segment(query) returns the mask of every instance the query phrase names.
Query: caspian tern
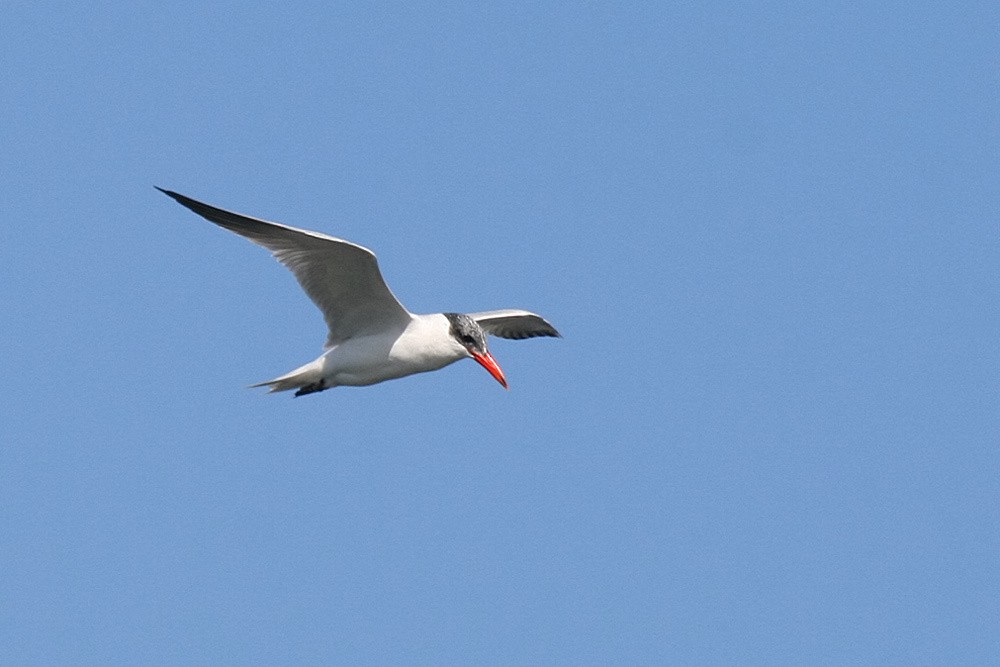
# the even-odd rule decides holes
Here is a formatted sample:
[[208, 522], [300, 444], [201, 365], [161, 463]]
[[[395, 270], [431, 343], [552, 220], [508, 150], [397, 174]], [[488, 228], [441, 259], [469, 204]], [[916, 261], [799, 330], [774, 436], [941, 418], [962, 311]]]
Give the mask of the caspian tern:
[[296, 389], [295, 397], [339, 386], [362, 386], [438, 369], [465, 358], [472, 358], [485, 368], [504, 388], [509, 388], [504, 373], [487, 348], [486, 334], [515, 340], [541, 336], [561, 337], [555, 328], [539, 315], [523, 310], [510, 309], [470, 313], [412, 314], [399, 303], [384, 281], [373, 252], [361, 246], [317, 232], [300, 229], [220, 209], [168, 190], [156, 188], [202, 217], [267, 249], [293, 273], [304, 290], [323, 313], [329, 332], [322, 356], [280, 377], [251, 386], [270, 388], [271, 393]]

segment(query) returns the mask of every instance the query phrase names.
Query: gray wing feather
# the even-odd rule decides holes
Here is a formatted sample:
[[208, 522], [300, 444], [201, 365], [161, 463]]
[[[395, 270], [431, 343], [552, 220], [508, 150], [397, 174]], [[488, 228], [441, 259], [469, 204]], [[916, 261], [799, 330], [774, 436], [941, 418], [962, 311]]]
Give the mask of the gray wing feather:
[[181, 204], [215, 224], [238, 234], [267, 249], [284, 265], [291, 270], [306, 293], [322, 312], [329, 330], [327, 348], [355, 335], [405, 327], [412, 317], [391, 292], [381, 274], [374, 253], [364, 247], [323, 234], [250, 217], [211, 206], [174, 192], [156, 188]]
[[469, 316], [477, 322], [484, 331], [491, 335], [512, 339], [523, 339], [542, 336], [561, 337], [560, 333], [548, 322], [539, 315], [523, 310], [511, 309], [470, 313]]

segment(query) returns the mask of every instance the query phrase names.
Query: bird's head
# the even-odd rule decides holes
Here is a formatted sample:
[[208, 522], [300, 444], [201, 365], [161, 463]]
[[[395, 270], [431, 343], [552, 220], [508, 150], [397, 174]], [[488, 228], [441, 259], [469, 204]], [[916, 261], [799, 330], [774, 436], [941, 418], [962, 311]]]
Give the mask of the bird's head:
[[471, 357], [482, 366], [507, 390], [508, 385], [502, 370], [488, 349], [485, 333], [476, 321], [467, 315], [454, 313], [444, 313], [450, 323], [449, 333], [467, 353]]

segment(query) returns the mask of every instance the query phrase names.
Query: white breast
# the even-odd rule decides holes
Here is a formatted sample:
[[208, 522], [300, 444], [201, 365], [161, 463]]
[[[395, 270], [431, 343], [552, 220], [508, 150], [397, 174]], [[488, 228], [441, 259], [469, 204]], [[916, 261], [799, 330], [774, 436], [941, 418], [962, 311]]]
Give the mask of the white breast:
[[348, 385], [355, 386], [372, 384], [416, 373], [434, 371], [470, 355], [449, 333], [450, 324], [443, 314], [428, 315], [414, 315], [410, 323], [403, 331], [374, 336], [352, 338], [331, 348], [318, 360], [322, 366], [322, 374], [327, 386]]

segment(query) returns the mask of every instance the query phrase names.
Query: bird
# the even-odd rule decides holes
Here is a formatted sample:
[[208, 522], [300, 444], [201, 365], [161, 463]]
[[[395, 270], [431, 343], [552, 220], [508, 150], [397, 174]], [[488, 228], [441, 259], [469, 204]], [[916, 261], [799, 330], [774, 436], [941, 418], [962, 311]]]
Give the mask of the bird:
[[274, 379], [252, 385], [276, 392], [295, 390], [294, 397], [316, 393], [339, 386], [366, 386], [423, 372], [434, 371], [469, 357], [477, 362], [506, 389], [510, 389], [505, 374], [489, 350], [486, 335], [512, 339], [562, 336], [548, 321], [534, 313], [516, 308], [469, 313], [448, 312], [429, 314], [412, 314], [398, 301], [382, 277], [375, 254], [363, 246], [317, 232], [255, 218], [216, 207], [164, 188], [153, 187], [202, 217], [267, 249], [275, 258], [292, 272], [302, 288], [322, 313], [329, 329], [322, 356]]

